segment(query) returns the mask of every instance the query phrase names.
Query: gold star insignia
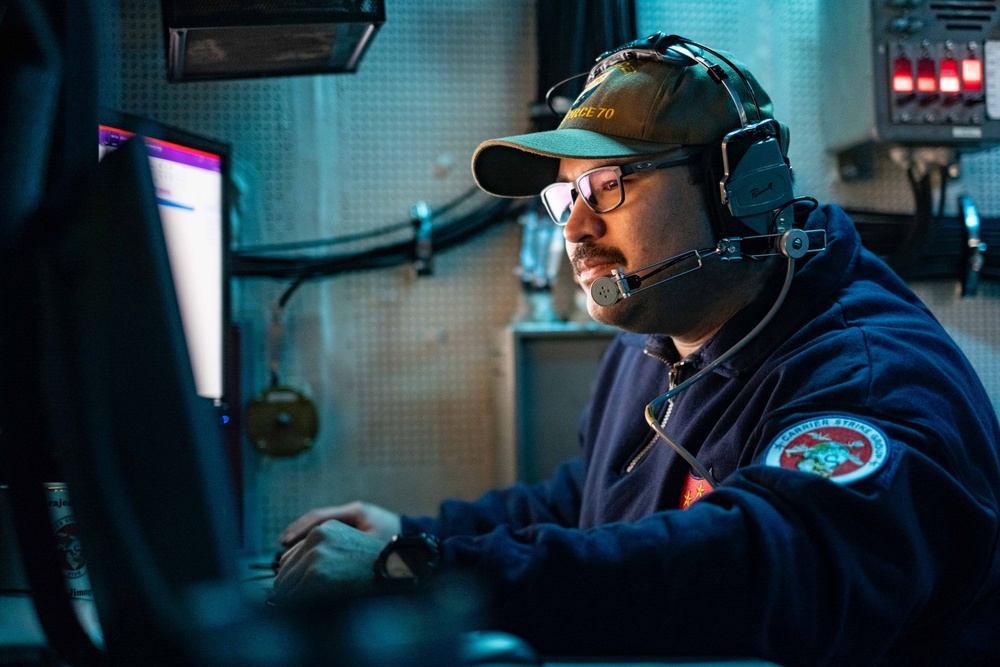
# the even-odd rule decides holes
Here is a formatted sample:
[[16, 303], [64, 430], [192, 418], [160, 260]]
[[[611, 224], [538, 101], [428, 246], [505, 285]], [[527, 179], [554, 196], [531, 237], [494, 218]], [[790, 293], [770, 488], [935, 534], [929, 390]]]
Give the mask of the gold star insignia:
[[689, 492], [686, 492], [683, 497], [683, 506], [681, 507], [685, 508], [688, 507], [691, 503], [692, 502], [692, 498]]

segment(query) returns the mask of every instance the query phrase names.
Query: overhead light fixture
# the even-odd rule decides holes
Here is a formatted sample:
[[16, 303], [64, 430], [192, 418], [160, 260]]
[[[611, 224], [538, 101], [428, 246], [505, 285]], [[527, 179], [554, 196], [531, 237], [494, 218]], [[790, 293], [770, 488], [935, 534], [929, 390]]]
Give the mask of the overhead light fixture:
[[168, 80], [173, 81], [191, 81], [354, 72], [375, 35], [385, 20], [384, 0], [293, 0], [289, 1], [225, 0], [206, 2], [195, 0], [163, 0], [162, 7], [167, 57]]

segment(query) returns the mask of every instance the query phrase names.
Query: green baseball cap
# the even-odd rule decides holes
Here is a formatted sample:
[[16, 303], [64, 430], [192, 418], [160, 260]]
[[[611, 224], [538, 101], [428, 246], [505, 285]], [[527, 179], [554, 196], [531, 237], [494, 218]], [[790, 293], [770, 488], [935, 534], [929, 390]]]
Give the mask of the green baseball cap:
[[[725, 85], [716, 81], [709, 69], [688, 56], [668, 50], [666, 55], [656, 59], [624, 60], [609, 67], [589, 81], [556, 130], [502, 138], [483, 142], [472, 157], [472, 171], [477, 184], [485, 191], [500, 197], [531, 197], [556, 180], [560, 159], [565, 157], [591, 159], [636, 157], [663, 154], [686, 147], [703, 146], [719, 142], [727, 133], [742, 126], [730, 89], [739, 99], [749, 124], [773, 117], [773, 105], [768, 95], [747, 67], [728, 54], [718, 51], [735, 66], [753, 89], [757, 105], [740, 76], [728, 65], [712, 55], [704, 56], [702, 60], [726, 73]], [[781, 124], [781, 151], [787, 156], [788, 129]]]

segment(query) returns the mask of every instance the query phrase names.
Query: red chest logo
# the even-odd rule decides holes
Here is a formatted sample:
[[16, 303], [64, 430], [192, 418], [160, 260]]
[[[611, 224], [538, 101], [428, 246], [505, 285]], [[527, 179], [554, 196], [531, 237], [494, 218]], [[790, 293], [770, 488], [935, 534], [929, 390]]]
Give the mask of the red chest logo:
[[686, 509], [693, 503], [713, 490], [713, 487], [709, 484], [707, 480], [694, 477], [689, 471], [682, 488], [679, 506], [680, 509]]

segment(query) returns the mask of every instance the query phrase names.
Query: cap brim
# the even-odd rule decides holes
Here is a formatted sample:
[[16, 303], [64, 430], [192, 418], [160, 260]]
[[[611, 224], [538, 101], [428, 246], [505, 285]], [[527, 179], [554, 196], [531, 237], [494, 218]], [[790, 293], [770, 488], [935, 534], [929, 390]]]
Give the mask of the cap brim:
[[500, 197], [529, 197], [538, 195], [543, 188], [557, 180], [560, 159], [565, 158], [595, 159], [653, 155], [682, 148], [680, 144], [662, 144], [619, 138], [581, 129], [565, 128], [556, 130], [503, 138], [485, 142], [478, 147], [472, 158], [472, 170], [476, 183], [485, 191]]

